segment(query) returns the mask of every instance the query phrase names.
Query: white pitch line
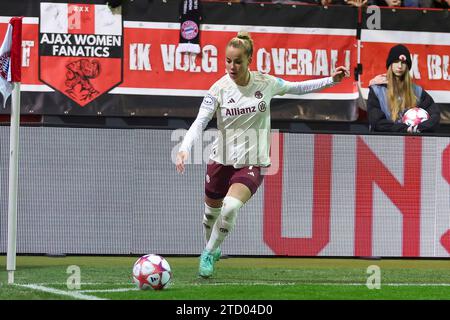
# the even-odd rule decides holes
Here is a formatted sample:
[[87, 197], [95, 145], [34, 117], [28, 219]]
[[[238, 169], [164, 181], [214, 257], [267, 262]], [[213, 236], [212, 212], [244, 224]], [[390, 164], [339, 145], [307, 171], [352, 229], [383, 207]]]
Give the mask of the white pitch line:
[[[76, 292], [83, 293], [106, 293], [134, 291], [139, 291], [139, 289], [137, 288], [118, 288], [116, 289], [95, 289], [83, 290], [79, 290]], [[188, 284], [178, 285], [174, 284], [168, 287], [168, 289], [172, 287], [181, 287], [204, 286], [229, 286], [236, 285], [243, 286], [242, 284], [236, 283], [207, 283], [203, 284]], [[254, 283], [248, 284], [247, 282], [246, 286], [258, 285], [273, 286], [289, 286], [296, 285], [293, 283], [278, 283], [274, 284], [266, 283]]]
[[[399, 287], [404, 286], [415, 287], [413, 286], [424, 287], [428, 286], [433, 287], [450, 287], [450, 283], [382, 283], [381, 281], [380, 285], [383, 286]], [[297, 285], [314, 285], [333, 286], [366, 286], [366, 283], [303, 283]]]
[[96, 292], [100, 293], [104, 292], [108, 293], [109, 292], [120, 292], [135, 291], [139, 291], [139, 289], [137, 288], [118, 288], [116, 289], [97, 289], [83, 290], [79, 290], [76, 292], [83, 293], [92, 293]]
[[[358, 286], [363, 287], [367, 285], [364, 283], [305, 283], [301, 284], [291, 283], [260, 283], [257, 282], [253, 283], [247, 283], [244, 285], [241, 283], [201, 283], [183, 284], [179, 285], [177, 284], [173, 284], [166, 289], [170, 289], [172, 286], [180, 288], [181, 287], [204, 286], [232, 286], [236, 285], [243, 286], [255, 286], [259, 285], [266, 286], [289, 286], [300, 285], [298, 286], [307, 285], [334, 286]], [[113, 293], [118, 292], [139, 291], [139, 288], [118, 288], [116, 289], [98, 289], [82, 290], [76, 291], [82, 293]], [[398, 287], [407, 286], [411, 287], [418, 286], [437, 286], [446, 287], [450, 286], [450, 283], [422, 284], [400, 283], [387, 283], [385, 284], [381, 283], [380, 286]]]
[[431, 287], [435, 286], [446, 287], [450, 287], [450, 283], [428, 283], [422, 284], [404, 283], [391, 283], [383, 284], [381, 281], [380, 285], [383, 286], [383, 285], [386, 286], [420, 286], [418, 287], [427, 286], [431, 286]]
[[[113, 293], [118, 292], [139, 291], [137, 287], [127, 288], [103, 289], [91, 289], [67, 291], [51, 288], [36, 284], [15, 284], [18, 286], [26, 287], [32, 289], [56, 294], [69, 296], [74, 298], [86, 300], [109, 300], [85, 294], [83, 293]], [[309, 285], [330, 286], [366, 286], [366, 283], [280, 283], [282, 282], [275, 283], [255, 282], [242, 284], [244, 283], [232, 282], [230, 283], [223, 282], [219, 283], [193, 283], [179, 284], [173, 283], [167, 288], [174, 287], [207, 286], [292, 286], [296, 285], [301, 286]], [[381, 286], [390, 287], [427, 287], [425, 286], [434, 287], [450, 287], [450, 283], [380, 283]], [[126, 283], [116, 283], [112, 285], [122, 285]], [[53, 285], [60, 285], [64, 283], [53, 283]], [[99, 284], [106, 284], [104, 283], [96, 283]], [[48, 283], [45, 285], [52, 285]], [[94, 284], [93, 282], [88, 284]]]
[[[366, 283], [271, 283], [244, 283], [246, 284], [238, 283], [208, 283], [200, 284], [190, 284], [197, 286], [228, 286], [232, 285], [247, 286], [255, 286], [259, 285], [270, 286], [292, 286], [296, 285], [300, 286], [307, 285], [332, 286], [366, 286]], [[409, 286], [413, 287], [415, 286], [424, 287], [429, 286], [450, 287], [450, 283], [427, 283], [423, 284], [407, 283], [380, 283], [380, 285], [385, 286], [399, 287], [404, 286]]]
[[[281, 286], [285, 285], [287, 286], [298, 285], [298, 283], [283, 283], [279, 282], [275, 283], [265, 282], [256, 282], [244, 283], [234, 282], [228, 283], [224, 282], [212, 283], [188, 283], [182, 284], [173, 282], [170, 286], [179, 286], [183, 287], [194, 286], [201, 286], [205, 285], [210, 286], [236, 285], [243, 286], [254, 286], [258, 285], [273, 286]], [[80, 283], [81, 288], [82, 287], [87, 285], [120, 286], [128, 285], [132, 286], [134, 284], [127, 283]], [[53, 286], [65, 286], [67, 283], [60, 283], [54, 282], [56, 283], [47, 283], [25, 284], [21, 284], [22, 286], [27, 285]], [[88, 289], [84, 290], [75, 290], [81, 292], [87, 292], [87, 290], [94, 292], [103, 289], [94, 290], [96, 289]], [[132, 289], [134, 288], [129, 288]]]
[[35, 290], [37, 290], [49, 293], [60, 295], [70, 296], [70, 297], [83, 300], [109, 300], [90, 295], [86, 295], [75, 291], [68, 291], [51, 288], [39, 285], [29, 284], [24, 285], [16, 284], [16, 286], [19, 286]]
[[[222, 286], [226, 285], [253, 286], [259, 285], [272, 286], [280, 286], [287, 285], [285, 286], [302, 285], [329, 285], [352, 286], [359, 286], [357, 285], [365, 286], [365, 283], [340, 283], [336, 282], [326, 283], [325, 282], [319, 283], [302, 283], [288, 282], [284, 283], [280, 282], [276, 282], [272, 283], [268, 282], [252, 282], [248, 283], [236, 282], [216, 282], [210, 283], [206, 282], [202, 283], [189, 283], [183, 284], [172, 282], [171, 286], [179, 286], [183, 287], [188, 286]], [[450, 286], [450, 283], [381, 283], [382, 285], [389, 286], [438, 286], [445, 287]], [[102, 285], [117, 286], [134, 285], [127, 282], [107, 283], [93, 283], [80, 283], [81, 286], [86, 285]], [[67, 283], [46, 283], [24, 284], [18, 284], [24, 286], [29, 286], [33, 285], [42, 286], [65, 285]], [[85, 292], [85, 290], [76, 290], [80, 292]], [[91, 290], [94, 292], [95, 288]]]
[[258, 282], [254, 282], [252, 283], [198, 283], [183, 285], [181, 286], [235, 286], [233, 285], [240, 286], [288, 286], [292, 286], [297, 284], [295, 283], [270, 283]]
[[[113, 283], [101, 282], [82, 282], [81, 281], [80, 286], [91, 285], [114, 285], [118, 286], [125, 285], [132, 285], [132, 283], [128, 282], [117, 282]], [[53, 282], [47, 283], [49, 282], [45, 283], [31, 283], [32, 285], [51, 286], [65, 286], [68, 284], [65, 282]], [[27, 283], [23, 283], [20, 285], [28, 285]]]
[[[235, 285], [244, 286], [256, 286], [260, 285], [265, 286], [292, 286], [296, 285], [301, 286], [307, 285], [332, 286], [366, 286], [366, 283], [264, 283], [255, 282], [253, 283], [197, 283], [185, 285], [180, 286], [231, 286]], [[450, 287], [450, 283], [382, 283], [381, 281], [380, 285], [385, 286], [398, 287], [407, 286], [412, 287], [416, 286], [421, 287]]]
[[[337, 286], [366, 286], [366, 283], [303, 283], [299, 283], [289, 282], [285, 283], [277, 282], [278, 283], [258, 282], [244, 283], [234, 282], [226, 283], [228, 282], [209, 283], [206, 282], [202, 283], [173, 283], [169, 286], [179, 287], [200, 286], [292, 286], [299, 285], [297, 286], [308, 285]], [[381, 281], [381, 285], [388, 286], [397, 287], [408, 286], [415, 287], [413, 286], [424, 287], [428, 286], [433, 287], [450, 287], [450, 283], [382, 283]], [[106, 290], [113, 290], [117, 291], [121, 290], [125, 291], [130, 290], [139, 290], [136, 288], [120, 288], [118, 289], [107, 289], [103, 290], [101, 289], [79, 290], [79, 292], [109, 292]], [[115, 285], [124, 285], [122, 284], [116, 283]]]

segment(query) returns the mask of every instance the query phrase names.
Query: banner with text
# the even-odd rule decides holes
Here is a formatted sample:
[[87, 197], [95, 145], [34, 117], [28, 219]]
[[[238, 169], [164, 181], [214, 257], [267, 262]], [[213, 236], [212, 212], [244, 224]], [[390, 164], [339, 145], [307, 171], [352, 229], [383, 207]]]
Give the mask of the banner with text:
[[[398, 10], [398, 17], [406, 17], [404, 21], [386, 10], [381, 11], [382, 29], [362, 29], [362, 47], [358, 48], [356, 22], [358, 18], [356, 7], [331, 6], [327, 11], [315, 6], [267, 6], [218, 3], [205, 3], [204, 16], [201, 27], [200, 54], [177, 53], [180, 25], [176, 14], [178, 7], [173, 3], [147, 3], [147, 13], [130, 2], [121, 10], [113, 10], [101, 1], [78, 1], [42, 2], [37, 6], [30, 6], [30, 12], [23, 22], [22, 97], [22, 112], [37, 114], [133, 116], [173, 116], [192, 117], [196, 116], [201, 99], [212, 84], [225, 74], [225, 48], [229, 40], [242, 30], [250, 32], [255, 44], [253, 59], [250, 68], [291, 81], [299, 81], [330, 76], [337, 66], [344, 65], [352, 71], [356, 68], [359, 51], [361, 55], [363, 93], [367, 93], [367, 84], [374, 75], [385, 72], [385, 58], [390, 47], [395, 43], [407, 43], [413, 56], [413, 76], [417, 83], [424, 86], [439, 104], [450, 104], [449, 48], [449, 33], [436, 30], [446, 30], [449, 19], [438, 19], [441, 11], [429, 12], [423, 17], [417, 16], [415, 10]], [[300, 96], [287, 95], [274, 99], [272, 113], [273, 119], [301, 119], [354, 121], [358, 118], [357, 101], [359, 94], [353, 75], [338, 85], [321, 91]], [[0, 17], [0, 37], [4, 34], [9, 17]], [[436, 18], [430, 27], [421, 27], [420, 20]], [[10, 113], [9, 107], [0, 113]]]

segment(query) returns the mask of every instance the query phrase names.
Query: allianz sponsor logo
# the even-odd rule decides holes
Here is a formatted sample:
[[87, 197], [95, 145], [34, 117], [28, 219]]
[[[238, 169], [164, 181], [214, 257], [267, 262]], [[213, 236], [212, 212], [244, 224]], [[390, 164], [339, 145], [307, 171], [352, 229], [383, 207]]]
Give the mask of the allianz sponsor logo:
[[257, 111], [256, 108], [256, 106], [250, 106], [252, 107], [238, 108], [229, 108], [225, 109], [225, 115], [228, 116], [236, 116], [245, 114], [254, 113]]

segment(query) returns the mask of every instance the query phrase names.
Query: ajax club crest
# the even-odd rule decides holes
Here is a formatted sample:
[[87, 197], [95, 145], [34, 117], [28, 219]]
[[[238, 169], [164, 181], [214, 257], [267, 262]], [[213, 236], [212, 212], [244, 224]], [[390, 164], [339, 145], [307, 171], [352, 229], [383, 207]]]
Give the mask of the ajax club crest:
[[122, 35], [122, 15], [113, 13], [107, 5], [54, 3], [41, 2], [40, 7], [40, 23], [39, 46], [40, 80], [68, 97], [82, 107], [110, 90], [122, 82], [122, 60], [123, 56]]

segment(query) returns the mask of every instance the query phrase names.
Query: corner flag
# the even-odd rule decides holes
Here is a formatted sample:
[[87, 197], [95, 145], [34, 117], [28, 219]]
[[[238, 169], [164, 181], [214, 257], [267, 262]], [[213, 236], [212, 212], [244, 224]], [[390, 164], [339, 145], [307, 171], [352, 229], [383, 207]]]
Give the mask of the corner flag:
[[14, 283], [14, 272], [16, 268], [16, 253], [17, 231], [17, 205], [18, 183], [18, 162], [19, 140], [20, 110], [20, 92], [21, 70], [21, 53], [22, 31], [22, 17], [12, 17], [9, 23], [7, 31], [2, 45], [0, 48], [0, 92], [3, 97], [3, 108], [7, 99], [12, 93], [10, 129], [10, 150], [9, 173], [9, 188], [8, 211], [8, 237], [7, 260], [8, 282], [10, 284]]
[[0, 92], [3, 97], [3, 107], [5, 108], [6, 101], [13, 89], [13, 85], [12, 82], [21, 82], [21, 41], [22, 19], [14, 17], [10, 20], [4, 40], [0, 48]]

